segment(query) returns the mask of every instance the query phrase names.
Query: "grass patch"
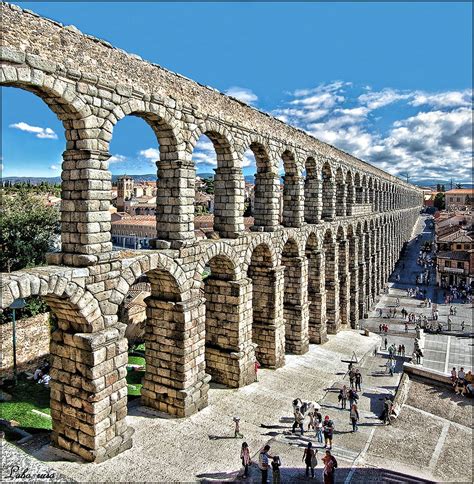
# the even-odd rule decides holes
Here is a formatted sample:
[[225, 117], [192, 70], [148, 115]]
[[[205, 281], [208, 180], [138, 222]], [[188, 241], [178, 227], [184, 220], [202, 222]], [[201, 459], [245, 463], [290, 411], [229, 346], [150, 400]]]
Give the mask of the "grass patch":
[[[143, 370], [137, 371], [127, 367], [127, 378], [128, 396], [133, 398], [141, 396], [142, 378], [144, 377], [145, 371]], [[145, 365], [145, 358], [138, 356], [128, 356], [128, 364], [139, 365]]]
[[20, 377], [16, 386], [6, 390], [12, 396], [12, 400], [0, 403], [0, 418], [7, 420], [14, 420], [20, 423], [19, 427], [27, 431], [31, 429], [41, 429], [50, 430], [52, 426], [51, 420], [31, 411], [35, 409], [50, 416], [50, 389], [42, 385], [38, 384], [31, 380], [27, 380], [23, 377]]

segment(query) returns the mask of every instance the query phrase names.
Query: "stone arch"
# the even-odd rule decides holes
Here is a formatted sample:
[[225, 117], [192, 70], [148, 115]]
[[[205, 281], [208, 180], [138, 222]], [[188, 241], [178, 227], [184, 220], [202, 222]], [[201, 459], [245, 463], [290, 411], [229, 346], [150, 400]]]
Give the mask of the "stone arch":
[[252, 204], [254, 220], [254, 226], [253, 230], [260, 231], [271, 231], [278, 227], [280, 220], [280, 178], [275, 165], [272, 161], [270, 155], [271, 152], [266, 141], [261, 136], [251, 136], [243, 150], [244, 154], [249, 148], [252, 152], [256, 161], [256, 168], [254, 192]]
[[243, 212], [244, 208], [244, 190], [245, 186], [241, 163], [237, 154], [235, 142], [231, 132], [224, 126], [214, 121], [206, 120], [200, 124], [191, 132], [190, 147], [192, 153], [200, 136], [205, 135], [212, 141], [217, 159], [217, 166], [214, 179], [214, 229], [223, 238], [236, 238], [244, 232]]
[[309, 224], [318, 223], [321, 218], [322, 201], [321, 194], [321, 185], [319, 169], [315, 157], [311, 156], [306, 158], [305, 165], [304, 197], [304, 221]]
[[340, 166], [336, 169], [335, 178], [336, 189], [335, 212], [336, 216], [341, 217], [346, 217], [346, 202], [347, 188], [345, 184], [345, 178], [343, 170]]
[[225, 260], [232, 265], [228, 268], [232, 275], [232, 280], [239, 280], [242, 276], [242, 271], [239, 262], [240, 258], [232, 246], [222, 241], [217, 241], [211, 244], [200, 258], [195, 269], [193, 280], [193, 287], [197, 288], [201, 285], [202, 279], [202, 274], [206, 266], [213, 260]]
[[283, 317], [283, 266], [275, 267], [274, 263], [276, 259], [271, 247], [265, 241], [255, 245], [251, 252], [250, 262], [247, 270], [248, 276], [252, 281], [252, 312], [253, 316], [252, 327], [252, 341], [257, 345], [256, 354], [257, 359], [262, 365], [273, 368], [281, 367], [284, 363], [285, 345], [285, 323]]
[[336, 189], [333, 169], [328, 161], [325, 161], [322, 166], [321, 172], [322, 182], [322, 218], [325, 220], [333, 220], [335, 216], [336, 193]]
[[347, 325], [349, 322], [350, 304], [349, 306], [350, 296], [350, 279], [349, 266], [348, 242], [346, 238], [345, 229], [343, 225], [339, 225], [337, 229], [336, 238], [338, 265], [338, 276], [337, 283], [339, 287], [339, 293], [338, 304], [341, 324]]
[[327, 298], [326, 303], [327, 329], [328, 333], [334, 334], [338, 331], [340, 323], [340, 317], [338, 304], [339, 298], [339, 286], [338, 281], [339, 277], [338, 272], [338, 252], [336, 249], [336, 239], [331, 228], [327, 228], [324, 234], [323, 243], [325, 259], [325, 285]]
[[232, 251], [210, 251], [206, 256], [211, 272], [203, 281], [202, 290], [205, 300], [205, 353], [206, 371], [214, 381], [235, 388], [255, 381], [255, 365], [254, 346], [251, 341], [252, 335], [251, 301], [248, 297], [251, 293], [251, 285], [248, 279], [238, 280], [237, 259], [232, 257]]
[[301, 174], [301, 170], [294, 153], [287, 148], [281, 155], [283, 162], [285, 176], [284, 174], [282, 220], [282, 225], [288, 227], [301, 227], [304, 217], [304, 183]]
[[345, 174], [346, 186], [345, 190], [346, 190], [346, 207], [345, 215], [349, 216], [353, 216], [353, 210], [356, 200], [356, 196], [354, 178], [352, 171], [348, 169]]
[[277, 266], [278, 259], [278, 255], [271, 238], [260, 235], [259, 236], [251, 238], [248, 245], [243, 259], [242, 272], [244, 273], [248, 272], [248, 269], [252, 261], [252, 258], [256, 249], [259, 248], [258, 254], [262, 253], [264, 255], [264, 259], [262, 259], [263, 265], [266, 267], [273, 268]]
[[363, 193], [362, 178], [361, 174], [357, 171], [356, 171], [354, 176], [355, 196], [355, 203], [359, 205], [363, 203]]

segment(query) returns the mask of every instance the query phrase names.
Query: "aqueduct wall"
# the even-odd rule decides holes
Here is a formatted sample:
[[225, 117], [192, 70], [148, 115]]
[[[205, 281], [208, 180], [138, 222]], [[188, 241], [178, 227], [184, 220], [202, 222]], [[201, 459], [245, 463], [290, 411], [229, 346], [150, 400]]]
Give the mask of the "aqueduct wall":
[[[15, 298], [42, 295], [58, 317], [59, 327], [52, 336], [51, 407], [54, 444], [94, 462], [103, 460], [131, 447], [133, 430], [126, 425], [127, 393], [126, 377], [127, 343], [117, 312], [131, 285], [145, 275], [151, 283], [152, 293], [147, 302], [146, 351], [147, 368], [142, 393], [142, 403], [177, 416], [188, 416], [206, 406], [210, 378], [236, 388], [254, 381], [254, 358], [272, 369], [284, 365], [285, 353], [304, 354], [311, 343], [325, 343], [328, 334], [355, 325], [367, 312], [391, 272], [404, 242], [409, 239], [422, 202], [421, 190], [234, 99], [115, 48], [109, 44], [15, 6], [2, 3], [1, 85], [26, 89], [40, 96], [63, 122], [67, 147], [63, 155], [61, 221], [62, 253], [48, 254], [50, 266], [1, 275], [2, 307], [8, 307]], [[151, 126], [159, 142], [157, 214], [158, 239], [152, 251], [135, 251], [133, 256], [112, 251], [110, 228], [111, 175], [108, 168], [109, 146], [115, 124], [127, 115], [140, 116]], [[192, 160], [193, 147], [202, 133], [214, 142], [218, 163], [215, 179], [215, 229], [220, 239], [196, 242], [193, 227], [195, 166]], [[255, 184], [255, 226], [246, 234], [243, 223], [244, 181], [241, 168], [243, 155], [250, 147], [258, 163]], [[279, 160], [284, 162], [283, 211], [280, 215]], [[212, 275], [202, 282], [203, 268], [210, 267]]]

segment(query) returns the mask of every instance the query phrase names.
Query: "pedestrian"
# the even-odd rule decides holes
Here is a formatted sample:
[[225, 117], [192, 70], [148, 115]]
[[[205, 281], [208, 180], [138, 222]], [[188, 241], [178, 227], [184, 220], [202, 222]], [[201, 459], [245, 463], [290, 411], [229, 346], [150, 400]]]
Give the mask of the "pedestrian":
[[465, 328], [465, 321], [462, 321], [461, 326], [461, 331], [464, 332]]
[[354, 388], [354, 385], [355, 371], [351, 369], [351, 371], [349, 373], [349, 378], [350, 388]]
[[358, 430], [357, 423], [359, 420], [359, 414], [358, 409], [356, 403], [352, 404], [350, 411], [350, 418], [352, 425], [353, 432], [357, 432]]
[[453, 367], [453, 369], [451, 371], [451, 379], [453, 383], [457, 380], [457, 372], [455, 367]]
[[390, 424], [390, 417], [392, 412], [393, 404], [390, 398], [389, 397], [385, 397], [384, 404], [383, 416], [383, 420], [384, 424]]
[[243, 478], [247, 478], [248, 476], [248, 470], [251, 463], [250, 453], [249, 448], [247, 442], [243, 442], [242, 444], [241, 451], [241, 455], [240, 455], [243, 467], [244, 467], [244, 471]]
[[272, 468], [272, 480], [273, 484], [280, 484], [281, 480], [280, 468], [281, 466], [281, 461], [279, 456], [274, 456], [272, 460], [271, 466]]
[[405, 356], [405, 346], [403, 343], [402, 348], [402, 356]]
[[327, 448], [331, 449], [332, 447], [332, 441], [334, 429], [334, 425], [333, 421], [328, 417], [330, 416], [325, 416], [325, 418], [323, 424], [323, 432], [325, 444], [325, 448]]
[[258, 371], [260, 368], [261, 367], [259, 362], [257, 361], [259, 360], [255, 360], [254, 369], [255, 367], [255, 381], [259, 382], [258, 381]]
[[341, 409], [345, 409], [346, 407], [348, 394], [346, 385], [344, 385], [342, 389], [340, 391], [338, 397], [338, 399], [341, 405]]
[[296, 407], [294, 411], [294, 421], [292, 429], [292, 433], [296, 433], [295, 432], [296, 427], [299, 427], [301, 431], [301, 435], [304, 435], [304, 430], [303, 425], [304, 421], [304, 417], [299, 407]]
[[387, 347], [388, 341], [386, 337], [384, 340], [384, 348], [386, 351]]
[[408, 324], [406, 321], [404, 325], [405, 327], [405, 332], [408, 332]]
[[350, 389], [348, 393], [348, 397], [350, 406], [351, 408], [354, 403], [357, 403], [359, 397], [357, 393], [354, 389]]
[[383, 332], [382, 331], [382, 325], [380, 322], [379, 327], [379, 333]]
[[[322, 416], [323, 415], [319, 414], [319, 418], [317, 418], [316, 427], [316, 437], [318, 441], [318, 443], [322, 443], [323, 441], [323, 431]], [[318, 411], [317, 414], [319, 413]]]
[[262, 480], [262, 484], [267, 484], [268, 474], [269, 462], [269, 458], [273, 458], [269, 453], [270, 447], [268, 444], [264, 446], [264, 448], [260, 451], [259, 456], [259, 467], [261, 471]]
[[238, 417], [233, 417], [233, 420], [235, 424], [234, 437], [235, 438], [243, 438], [243, 436], [240, 432], [240, 418]]
[[309, 412], [308, 414], [309, 420], [308, 427], [308, 431], [311, 429], [315, 430], [316, 429], [315, 424], [315, 419], [314, 412]]
[[398, 347], [398, 354], [400, 357], [402, 352], [401, 349], [401, 343]]
[[335, 480], [335, 470], [337, 467], [337, 461], [328, 449], [325, 454], [322, 460], [324, 464], [323, 476], [324, 480], [324, 484], [334, 484]]
[[311, 469], [311, 477], [314, 478], [314, 469], [317, 464], [316, 451], [312, 447], [312, 443], [308, 442], [307, 446], [304, 451], [303, 457], [302, 461], [303, 460], [306, 466], [306, 472], [305, 470], [306, 477], [309, 477], [309, 472]]
[[361, 388], [362, 376], [359, 369], [356, 369], [355, 376], [355, 390], [361, 391]]

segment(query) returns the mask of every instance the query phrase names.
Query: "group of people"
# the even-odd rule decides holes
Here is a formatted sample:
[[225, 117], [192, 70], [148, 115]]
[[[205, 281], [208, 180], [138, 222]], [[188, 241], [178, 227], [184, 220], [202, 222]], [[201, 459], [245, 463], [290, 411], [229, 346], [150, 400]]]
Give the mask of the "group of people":
[[456, 286], [450, 285], [447, 289], [449, 290], [445, 292], [445, 304], [450, 304], [455, 300], [459, 300], [463, 303], [472, 303], [472, 295], [473, 289], [470, 284], [467, 283]]
[[[267, 444], [259, 451], [258, 466], [261, 472], [262, 484], [267, 484], [268, 478], [268, 473], [271, 467], [272, 475], [272, 480], [273, 484], [280, 484], [281, 480], [281, 472], [282, 462], [280, 456], [270, 454], [271, 446]], [[323, 468], [323, 480], [325, 484], [334, 484], [335, 480], [335, 471], [338, 465], [336, 458], [332, 454], [328, 448], [322, 458]], [[303, 452], [302, 461], [305, 465], [306, 469], [305, 473], [306, 477], [315, 477], [315, 469], [318, 465], [318, 460], [317, 456], [318, 450], [313, 448], [312, 442], [308, 442]], [[244, 442], [241, 449], [241, 459], [244, 470], [243, 477], [247, 479], [249, 468], [252, 463], [248, 444]]]
[[49, 362], [45, 361], [44, 361], [42, 365], [36, 369], [32, 377], [35, 382], [39, 384], [43, 384], [44, 386], [49, 387], [49, 383], [51, 379], [51, 377], [49, 373], [50, 371], [50, 366]]
[[454, 366], [451, 372], [451, 378], [453, 386], [455, 393], [459, 395], [470, 396], [474, 396], [474, 389], [473, 385], [474, 381], [474, 376], [471, 371], [465, 372], [462, 366], [458, 372]]

